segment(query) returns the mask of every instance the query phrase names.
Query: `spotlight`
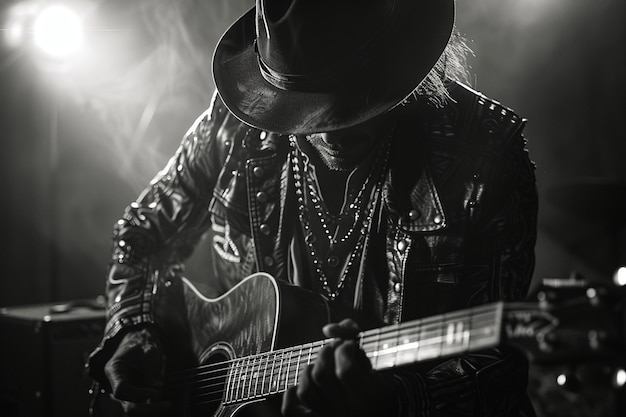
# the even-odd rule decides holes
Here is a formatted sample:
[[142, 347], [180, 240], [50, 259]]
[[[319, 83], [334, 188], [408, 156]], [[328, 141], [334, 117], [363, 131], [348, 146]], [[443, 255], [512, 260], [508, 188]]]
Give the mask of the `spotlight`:
[[67, 58], [79, 51], [83, 45], [84, 35], [82, 23], [79, 15], [69, 7], [59, 4], [47, 6], [40, 10], [33, 23], [33, 40], [35, 45], [43, 52], [50, 57], [56, 59], [62, 59]]
[[581, 383], [579, 379], [574, 370], [570, 370], [559, 373], [556, 378], [556, 383], [558, 386], [571, 392], [576, 392], [580, 390], [580, 385]]
[[614, 274], [613, 279], [614, 283], [619, 286], [626, 286], [626, 267], [622, 266], [623, 267], [618, 268]]
[[624, 387], [626, 384], [626, 370], [620, 368], [620, 369], [616, 370], [614, 374], [614, 379], [613, 383], [615, 387], [620, 388]]

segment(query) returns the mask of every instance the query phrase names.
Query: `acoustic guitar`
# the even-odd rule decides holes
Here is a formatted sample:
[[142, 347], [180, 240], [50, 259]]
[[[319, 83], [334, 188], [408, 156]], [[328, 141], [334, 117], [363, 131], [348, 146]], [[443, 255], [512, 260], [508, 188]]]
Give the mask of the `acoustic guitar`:
[[[301, 288], [282, 283], [265, 273], [255, 273], [218, 298], [207, 298], [189, 281], [184, 279], [171, 289], [184, 304], [171, 305], [172, 310], [184, 309], [184, 320], [178, 321], [163, 316], [164, 327], [171, 327], [170, 350], [176, 350], [180, 360], [169, 361], [164, 397], [173, 403], [179, 415], [223, 417], [248, 414], [261, 415], [265, 401], [296, 385], [300, 374], [309, 364], [314, 363], [321, 349], [332, 341], [322, 336], [320, 328], [330, 320], [330, 311], [321, 297]], [[489, 348], [506, 344], [523, 350], [531, 361], [546, 362], [616, 358], [624, 354], [624, 288], [609, 288], [602, 286], [558, 285], [542, 289], [537, 296], [537, 301], [507, 303], [496, 302], [426, 318], [360, 332], [357, 342], [370, 360], [374, 370], [379, 371]]]

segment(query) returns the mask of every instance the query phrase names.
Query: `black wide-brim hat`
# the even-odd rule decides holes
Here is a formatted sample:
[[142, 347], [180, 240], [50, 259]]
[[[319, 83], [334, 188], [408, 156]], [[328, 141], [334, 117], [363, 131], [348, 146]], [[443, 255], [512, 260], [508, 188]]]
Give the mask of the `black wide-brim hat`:
[[454, 0], [257, 0], [256, 6], [247, 12], [226, 31], [218, 43], [213, 58], [213, 74], [218, 93], [229, 110], [243, 122], [256, 128], [282, 134], [305, 134], [334, 131], [360, 124], [391, 109], [406, 99], [429, 73], [446, 47], [454, 26]]

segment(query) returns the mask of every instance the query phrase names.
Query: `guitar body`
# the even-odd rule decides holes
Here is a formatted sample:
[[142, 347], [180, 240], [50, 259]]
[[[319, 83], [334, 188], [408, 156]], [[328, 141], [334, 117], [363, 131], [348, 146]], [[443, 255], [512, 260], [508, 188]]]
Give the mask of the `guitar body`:
[[[195, 376], [189, 381], [168, 389], [168, 379], [175, 385], [180, 372], [203, 365], [219, 364], [285, 347], [322, 338], [321, 327], [330, 320], [328, 307], [321, 297], [298, 287], [279, 282], [266, 273], [257, 273], [246, 278], [222, 296], [213, 299], [205, 297], [188, 281], [183, 279], [173, 289], [174, 283], [168, 288], [159, 323], [164, 328], [168, 363], [165, 397], [174, 404], [178, 413], [187, 416], [263, 416], [280, 415], [274, 402], [280, 405], [280, 400], [262, 400], [226, 405], [222, 402], [227, 367], [222, 366], [223, 372], [201, 376]], [[211, 394], [197, 392], [193, 382], [205, 380], [212, 377], [211, 385], [216, 387]]]

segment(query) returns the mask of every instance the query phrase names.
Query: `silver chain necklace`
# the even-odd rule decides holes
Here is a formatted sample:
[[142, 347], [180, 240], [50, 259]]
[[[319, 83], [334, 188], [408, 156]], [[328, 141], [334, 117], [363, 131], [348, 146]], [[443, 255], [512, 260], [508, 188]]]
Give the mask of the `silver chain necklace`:
[[[290, 154], [290, 161], [294, 179], [299, 218], [312, 262], [324, 291], [330, 300], [336, 299], [345, 284], [349, 272], [359, 256], [364, 256], [363, 250], [369, 237], [373, 218], [381, 191], [390, 148], [390, 135], [382, 146], [369, 173], [354, 199], [338, 216], [334, 216], [329, 213], [324, 203], [312, 173], [308, 166], [308, 161], [295, 144], [295, 137], [291, 137], [293, 149]], [[311, 202], [317, 218], [329, 242], [329, 251], [337, 244], [345, 243], [351, 238], [355, 230], [359, 229], [359, 234], [340, 276], [334, 290], [330, 286], [328, 278], [322, 267], [322, 263], [316, 245], [316, 239], [311, 226], [311, 214], [306, 202], [305, 198]], [[353, 218], [352, 224], [340, 238], [336, 236], [339, 230], [340, 222], [349, 216]], [[363, 206], [363, 197], [374, 176], [378, 176], [371, 190], [367, 204]], [[331, 232], [331, 226], [335, 226], [335, 230]]]

